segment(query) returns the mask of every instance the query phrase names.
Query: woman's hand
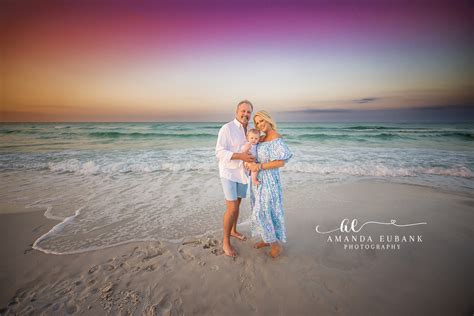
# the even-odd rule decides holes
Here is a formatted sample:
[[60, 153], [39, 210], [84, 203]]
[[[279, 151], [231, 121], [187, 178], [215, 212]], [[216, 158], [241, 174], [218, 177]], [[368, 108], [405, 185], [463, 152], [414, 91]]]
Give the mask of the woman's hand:
[[248, 163], [247, 165], [247, 169], [253, 172], [256, 172], [260, 170], [260, 164], [256, 163]]

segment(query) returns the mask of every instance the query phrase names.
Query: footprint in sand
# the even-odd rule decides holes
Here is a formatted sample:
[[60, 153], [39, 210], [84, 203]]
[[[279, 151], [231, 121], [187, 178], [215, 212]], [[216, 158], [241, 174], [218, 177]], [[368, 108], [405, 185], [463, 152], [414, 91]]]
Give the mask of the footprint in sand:
[[113, 271], [116, 267], [110, 264], [106, 264], [108, 265], [105, 265], [104, 269], [107, 271]]
[[126, 261], [119, 264], [119, 267], [126, 272], [134, 273], [140, 270], [141, 268], [139, 265], [139, 260], [136, 258], [131, 258]]
[[55, 285], [55, 288], [63, 288], [69, 286], [69, 282], [68, 280], [64, 280], [59, 283]]
[[134, 256], [139, 248], [140, 247], [134, 247], [134, 248], [130, 254], [128, 255], [122, 255], [122, 257], [128, 257], [126, 256], [130, 257]]
[[98, 266], [96, 265], [92, 267], [91, 267], [88, 272], [90, 274], [94, 273], [98, 268]]
[[194, 247], [199, 245], [203, 243], [199, 240], [188, 240], [190, 241], [185, 241], [181, 244], [184, 245], [190, 245], [194, 246]]
[[61, 306], [57, 303], [55, 303], [52, 308], [53, 311], [58, 311], [60, 307]]
[[33, 306], [29, 305], [27, 306], [18, 313], [21, 315], [33, 315], [34, 311], [34, 310]]
[[99, 290], [99, 292], [101, 296], [101, 298], [105, 299], [106, 298], [110, 296], [113, 292], [115, 286], [112, 282], [108, 282], [108, 283], [102, 286]]
[[145, 315], [148, 316], [153, 316], [160, 315], [160, 307], [157, 305], [152, 305], [147, 308]]
[[178, 251], [183, 260], [190, 262], [188, 261], [194, 260], [195, 257], [192, 255], [188, 253], [182, 248], [180, 249], [178, 250], [180, 251]]
[[145, 267], [145, 271], [151, 272], [152, 271], [156, 270], [157, 266], [158, 265], [152, 265]]
[[126, 273], [127, 272], [130, 270], [131, 266], [126, 262], [121, 262], [123, 263], [120, 263], [119, 267], [123, 269]]
[[8, 304], [8, 307], [15, 305], [22, 301], [23, 301], [26, 296], [26, 289], [18, 289], [15, 294], [12, 298]]
[[136, 266], [141, 264], [139, 263], [145, 263], [151, 261], [156, 260], [156, 258], [164, 254], [168, 250], [165, 248], [160, 246], [162, 243], [157, 243], [152, 245], [148, 245], [145, 247], [138, 247], [134, 248], [132, 252], [128, 257], [130, 258], [125, 261], [128, 266]]
[[156, 249], [151, 249], [142, 260], [143, 262], [148, 261], [154, 258], [162, 255], [163, 254], [163, 250], [159, 248], [154, 248]]
[[204, 249], [212, 248], [217, 246], [219, 245], [219, 241], [217, 239], [213, 239], [212, 237], [210, 238], [208, 238], [205, 242], [203, 246]]
[[78, 306], [72, 303], [69, 302], [65, 304], [65, 310], [67, 314], [73, 314], [77, 312], [78, 310]]
[[224, 254], [224, 252], [222, 248], [215, 248], [211, 250], [211, 253], [217, 256], [220, 255]]
[[19, 303], [19, 302], [18, 298], [15, 297], [11, 299], [7, 306], [8, 307], [12, 307]]
[[178, 297], [173, 300], [170, 294], [165, 294], [158, 304], [154, 304], [147, 309], [146, 314], [147, 316], [164, 315], [183, 315], [184, 311], [182, 308], [182, 301], [180, 297]]
[[163, 268], [166, 273], [170, 273], [174, 271], [174, 267], [169, 265], [165, 263], [164, 263], [162, 267], [163, 267]]

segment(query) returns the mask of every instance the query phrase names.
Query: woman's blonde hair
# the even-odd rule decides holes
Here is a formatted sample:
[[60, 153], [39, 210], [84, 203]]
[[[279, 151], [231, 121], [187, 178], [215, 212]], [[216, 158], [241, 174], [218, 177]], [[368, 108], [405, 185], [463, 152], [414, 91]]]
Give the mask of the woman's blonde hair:
[[277, 131], [277, 126], [276, 122], [272, 119], [268, 112], [262, 110], [255, 113], [254, 118], [253, 117], [255, 128], [257, 125], [255, 119], [258, 116], [262, 117], [264, 120], [270, 124], [273, 130]]

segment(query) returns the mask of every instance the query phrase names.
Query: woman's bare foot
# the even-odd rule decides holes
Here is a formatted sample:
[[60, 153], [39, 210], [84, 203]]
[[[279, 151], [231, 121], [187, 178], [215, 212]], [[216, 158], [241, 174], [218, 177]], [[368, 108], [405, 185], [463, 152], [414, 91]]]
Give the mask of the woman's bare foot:
[[277, 244], [272, 244], [272, 246], [270, 252], [267, 254], [273, 258], [275, 258], [279, 256], [281, 252], [281, 246]]
[[231, 232], [230, 236], [234, 237], [242, 241], [246, 241], [247, 239], [248, 238], [244, 235], [237, 232]]
[[223, 246], [222, 248], [225, 254], [226, 255], [232, 257], [236, 257], [237, 255], [237, 254], [234, 248], [229, 244], [223, 244]]
[[256, 242], [258, 243], [254, 244], [254, 248], [256, 249], [260, 249], [261, 248], [270, 246], [270, 244], [268, 243], [266, 243], [262, 241], [260, 242]]

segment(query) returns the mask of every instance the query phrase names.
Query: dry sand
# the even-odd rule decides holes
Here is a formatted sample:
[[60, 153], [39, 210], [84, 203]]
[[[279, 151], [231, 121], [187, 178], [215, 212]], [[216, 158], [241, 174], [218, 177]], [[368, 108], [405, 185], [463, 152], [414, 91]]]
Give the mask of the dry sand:
[[[285, 193], [286, 218], [289, 242], [285, 245], [281, 257], [273, 260], [266, 255], [267, 249], [252, 249], [253, 241], [232, 241], [240, 255], [234, 260], [221, 254], [221, 234], [197, 239], [190, 238], [179, 244], [156, 242], [133, 243], [80, 254], [68, 255], [47, 255], [30, 248], [34, 240], [49, 230], [57, 223], [46, 219], [42, 211], [0, 215], [0, 232], [2, 239], [0, 270], [0, 313], [5, 314], [74, 314], [97, 315], [107, 314], [162, 315], [417, 315], [470, 315], [474, 312], [472, 243], [474, 239], [474, 195], [445, 192], [419, 186], [371, 182], [359, 182], [313, 189], [310, 197], [298, 191]], [[401, 244], [401, 250], [343, 250], [343, 244], [327, 243], [327, 235], [317, 234], [315, 225], [321, 225], [321, 230], [337, 228], [343, 218], [357, 218], [360, 222], [396, 219], [398, 223], [428, 222], [426, 226], [400, 227], [369, 224], [358, 234], [376, 236], [383, 235], [422, 235], [423, 243]], [[242, 227], [241, 232], [249, 234], [248, 227]]]

